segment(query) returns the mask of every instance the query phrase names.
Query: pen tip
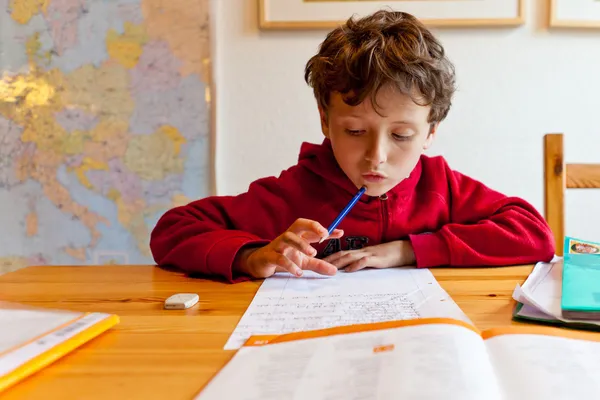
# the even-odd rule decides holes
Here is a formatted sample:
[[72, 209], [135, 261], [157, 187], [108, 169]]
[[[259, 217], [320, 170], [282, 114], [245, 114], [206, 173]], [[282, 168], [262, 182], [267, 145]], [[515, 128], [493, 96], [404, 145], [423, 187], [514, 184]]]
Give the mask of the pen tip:
[[326, 241], [326, 237], [324, 237], [320, 239], [319, 244], [321, 244], [325, 239]]

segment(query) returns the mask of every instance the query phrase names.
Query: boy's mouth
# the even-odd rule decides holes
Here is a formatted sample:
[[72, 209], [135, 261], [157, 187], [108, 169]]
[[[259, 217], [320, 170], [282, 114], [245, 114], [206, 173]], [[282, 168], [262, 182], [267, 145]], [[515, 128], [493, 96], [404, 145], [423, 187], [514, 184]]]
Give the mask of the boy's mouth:
[[363, 179], [368, 182], [378, 183], [383, 181], [388, 178], [383, 174], [373, 172], [369, 172], [369, 173], [362, 174]]

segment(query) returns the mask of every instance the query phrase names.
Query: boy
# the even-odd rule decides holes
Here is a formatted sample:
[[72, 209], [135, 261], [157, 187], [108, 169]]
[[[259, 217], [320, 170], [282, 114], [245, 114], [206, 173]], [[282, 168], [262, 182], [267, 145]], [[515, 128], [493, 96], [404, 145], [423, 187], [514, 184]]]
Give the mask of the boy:
[[[319, 51], [306, 65], [305, 78], [317, 100], [324, 140], [320, 145], [303, 143], [298, 163], [275, 177], [267, 177], [253, 182], [246, 193], [235, 196], [209, 197], [169, 211], [159, 220], [151, 236], [151, 249], [157, 264], [174, 266], [186, 272], [224, 278], [230, 282], [268, 277], [278, 271], [287, 271], [299, 277], [305, 269], [326, 275], [334, 275], [339, 268], [351, 272], [367, 267], [384, 268], [411, 265], [418, 267], [453, 266], [491, 266], [549, 261], [554, 255], [554, 241], [550, 228], [533, 206], [518, 198], [505, 196], [464, 175], [450, 169], [442, 157], [428, 157], [422, 154], [434, 140], [438, 126], [448, 113], [455, 85], [454, 68], [445, 56], [443, 46], [414, 16], [400, 12], [381, 11], [361, 19], [348, 21], [328, 34]], [[326, 228], [362, 186], [368, 187], [366, 192], [330, 237]]]

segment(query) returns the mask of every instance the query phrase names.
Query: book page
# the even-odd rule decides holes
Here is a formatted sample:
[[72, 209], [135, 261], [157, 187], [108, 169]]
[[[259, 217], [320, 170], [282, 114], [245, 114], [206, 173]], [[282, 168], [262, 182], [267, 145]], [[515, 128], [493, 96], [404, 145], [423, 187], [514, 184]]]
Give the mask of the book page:
[[526, 334], [509, 334], [492, 337], [485, 341], [498, 378], [499, 384], [503, 389], [505, 399], [521, 399], [566, 400], [590, 398], [598, 398], [600, 391], [600, 343], [575, 339], [567, 339], [555, 336], [550, 336]]
[[251, 303], [224, 347], [226, 350], [240, 348], [251, 335], [279, 334], [363, 323], [431, 317], [446, 317], [470, 322], [468, 318], [445, 291], [440, 286], [428, 269], [401, 268], [368, 269], [350, 273], [340, 271], [336, 276], [328, 277], [306, 271], [303, 277], [294, 277], [288, 273], [279, 273], [264, 281]]
[[[22, 365], [32, 362], [37, 358], [57, 347], [64, 344], [78, 334], [93, 326], [102, 322], [106, 323], [106, 329], [115, 324], [119, 321], [109, 314], [99, 313], [91, 313], [87, 314], [83, 314], [78, 318], [42, 335], [0, 355], [0, 392], [5, 382], [2, 381], [3, 376], [12, 372]], [[50, 357], [61, 356], [70, 350], [62, 350]], [[95, 332], [94, 336], [102, 332], [105, 329]], [[90, 339], [78, 339], [86, 341]], [[77, 341], [72, 344], [77, 345]]]
[[315, 400], [391, 399], [431, 400], [435, 399], [488, 400], [500, 399], [497, 386], [483, 340], [476, 332], [462, 326], [442, 324], [428, 324], [291, 341], [255, 347], [243, 347], [196, 398], [203, 400], [239, 399], [252, 400], [310, 399]]
[[1, 355], [12, 349], [61, 326], [68, 322], [80, 317], [83, 313], [57, 310], [35, 309], [11, 303], [0, 302], [0, 355]]

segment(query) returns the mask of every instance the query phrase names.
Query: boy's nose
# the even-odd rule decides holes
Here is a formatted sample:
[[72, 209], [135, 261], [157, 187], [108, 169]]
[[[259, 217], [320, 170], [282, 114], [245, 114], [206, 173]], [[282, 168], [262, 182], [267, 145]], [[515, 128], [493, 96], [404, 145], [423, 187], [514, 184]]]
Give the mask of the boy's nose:
[[387, 156], [385, 150], [381, 144], [376, 144], [370, 148], [365, 158], [371, 165], [375, 167], [386, 162]]

